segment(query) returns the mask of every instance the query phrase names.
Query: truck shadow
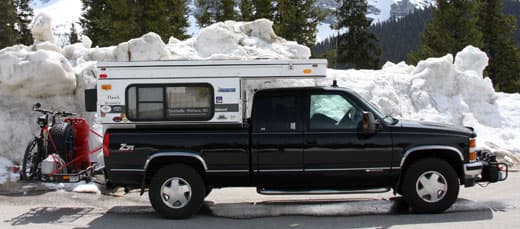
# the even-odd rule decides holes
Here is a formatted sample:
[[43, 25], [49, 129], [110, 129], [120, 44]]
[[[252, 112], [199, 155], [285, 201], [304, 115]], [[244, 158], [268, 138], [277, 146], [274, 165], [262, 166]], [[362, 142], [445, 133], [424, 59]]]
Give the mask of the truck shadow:
[[198, 214], [187, 220], [167, 220], [159, 218], [150, 206], [117, 206], [112, 208], [100, 217], [90, 222], [86, 228], [102, 228], [111, 225], [123, 226], [127, 228], [142, 228], [143, 222], [149, 225], [182, 228], [263, 228], [270, 227], [277, 228], [298, 226], [298, 228], [344, 228], [347, 224], [349, 228], [356, 227], [370, 227], [385, 228], [398, 225], [444, 223], [490, 220], [493, 219], [493, 212], [499, 210], [505, 210], [506, 206], [499, 202], [489, 202], [483, 203], [460, 199], [454, 206], [444, 213], [438, 214], [409, 214], [407, 205], [401, 198], [391, 200], [349, 201], [331, 200], [321, 201], [281, 201], [271, 202], [215, 204], [207, 202]]
[[32, 208], [27, 212], [21, 215], [4, 222], [9, 223], [13, 226], [33, 224], [62, 224], [71, 223], [77, 220], [86, 215], [90, 214], [95, 208], [69, 208], [47, 207], [40, 207], [36, 208]]

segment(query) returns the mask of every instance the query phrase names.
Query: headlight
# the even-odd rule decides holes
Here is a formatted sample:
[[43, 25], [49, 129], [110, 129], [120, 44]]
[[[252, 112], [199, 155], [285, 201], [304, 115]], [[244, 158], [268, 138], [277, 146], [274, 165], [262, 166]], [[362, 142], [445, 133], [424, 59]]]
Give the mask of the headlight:
[[43, 127], [47, 125], [47, 118], [44, 116], [40, 117], [39, 117], [37, 121], [37, 122], [40, 127]]

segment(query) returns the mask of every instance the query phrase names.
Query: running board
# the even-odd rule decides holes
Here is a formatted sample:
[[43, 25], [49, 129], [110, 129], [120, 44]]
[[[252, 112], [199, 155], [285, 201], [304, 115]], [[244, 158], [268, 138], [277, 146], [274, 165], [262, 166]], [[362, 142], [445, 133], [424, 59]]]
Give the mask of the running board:
[[332, 194], [353, 194], [376, 193], [384, 193], [390, 191], [391, 188], [377, 188], [371, 189], [343, 190], [332, 190], [328, 189], [318, 190], [289, 190], [273, 189], [269, 189], [257, 187], [257, 193], [265, 195], [309, 195]]

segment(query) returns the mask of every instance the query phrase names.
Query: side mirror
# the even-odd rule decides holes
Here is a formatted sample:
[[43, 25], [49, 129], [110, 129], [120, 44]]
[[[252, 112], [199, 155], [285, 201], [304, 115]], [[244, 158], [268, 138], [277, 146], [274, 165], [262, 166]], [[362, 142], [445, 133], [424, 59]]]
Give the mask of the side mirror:
[[376, 132], [376, 121], [374, 117], [374, 114], [370, 112], [363, 112], [363, 133], [367, 134], [371, 134]]
[[32, 109], [35, 110], [39, 109], [40, 107], [41, 109], [41, 104], [40, 103], [37, 103], [33, 104], [33, 105]]

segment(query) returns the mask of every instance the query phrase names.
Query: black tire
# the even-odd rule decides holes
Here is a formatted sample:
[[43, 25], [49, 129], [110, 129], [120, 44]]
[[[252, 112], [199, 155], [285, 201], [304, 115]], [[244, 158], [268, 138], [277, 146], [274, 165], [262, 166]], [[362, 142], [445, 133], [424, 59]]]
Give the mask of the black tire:
[[20, 179], [23, 180], [29, 180], [36, 176], [38, 172], [39, 156], [40, 158], [39, 151], [38, 140], [36, 139], [32, 139], [28, 144], [25, 151], [24, 156], [22, 163], [22, 167], [20, 173]]
[[[153, 176], [150, 183], [149, 193], [149, 197], [151, 204], [155, 210], [161, 217], [169, 219], [183, 219], [188, 218], [199, 211], [203, 203], [204, 197], [205, 197], [206, 187], [200, 174], [196, 170], [189, 166], [182, 164], [173, 164], [161, 168]], [[169, 184], [171, 188], [175, 181], [177, 181], [178, 187], [186, 187], [187, 184], [191, 192], [188, 198], [187, 192], [180, 188], [175, 190], [176, 194], [182, 193], [186, 201], [184, 204], [176, 199], [172, 199], [173, 203], [167, 202], [170, 200], [170, 196], [162, 191], [163, 185], [166, 190]]]
[[49, 154], [53, 153], [57, 153], [65, 162], [69, 162], [75, 158], [75, 152], [73, 148], [74, 140], [74, 136], [73, 129], [70, 123], [66, 122], [53, 125], [50, 131], [53, 140], [56, 147], [56, 151], [53, 145], [49, 141], [48, 148], [48, 152]]
[[[428, 158], [417, 161], [411, 164], [404, 174], [402, 190], [404, 196], [413, 212], [418, 213], [439, 213], [449, 208], [457, 199], [459, 191], [459, 181], [457, 173], [450, 164], [443, 160], [432, 158]], [[433, 195], [427, 193], [434, 193]]]
[[213, 188], [211, 187], [206, 187], [205, 197], [207, 197], [211, 192]]

